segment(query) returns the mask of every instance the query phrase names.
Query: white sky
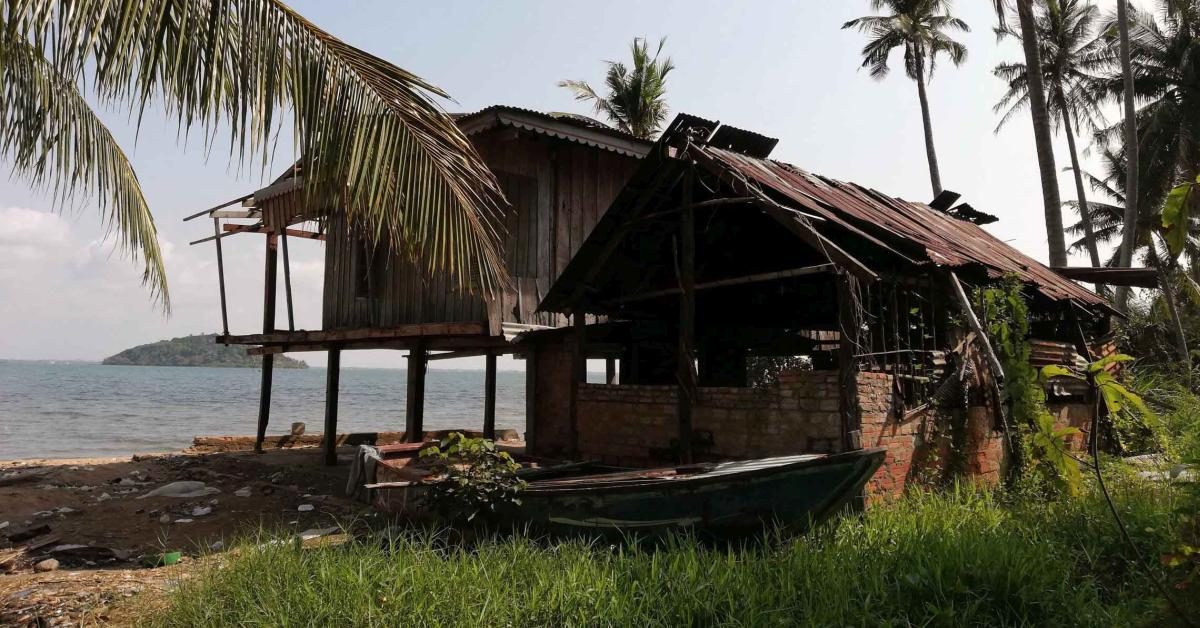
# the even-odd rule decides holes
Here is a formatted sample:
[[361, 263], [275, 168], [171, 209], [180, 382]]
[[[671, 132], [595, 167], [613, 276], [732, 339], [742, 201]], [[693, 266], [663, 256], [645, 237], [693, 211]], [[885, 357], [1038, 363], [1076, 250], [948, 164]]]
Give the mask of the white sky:
[[[333, 34], [416, 73], [449, 91], [456, 99], [447, 110], [474, 110], [496, 102], [541, 110], [591, 113], [555, 83], [567, 77], [602, 82], [602, 59], [626, 59], [628, 43], [634, 36], [668, 37], [666, 49], [678, 65], [668, 81], [671, 112], [687, 112], [780, 138], [773, 156], [830, 177], [858, 182], [897, 196], [928, 202], [930, 191], [915, 84], [903, 77], [899, 52], [893, 57], [897, 71], [884, 81], [875, 81], [857, 67], [865, 35], [839, 29], [843, 21], [869, 13], [866, 0], [725, 2], [690, 0], [594, 3], [526, 0], [499, 3], [372, 0], [345, 2], [293, 1], [295, 9]], [[81, 201], [74, 210], [56, 214], [48, 197], [29, 190], [24, 181], [0, 178], [0, 358], [97, 360], [133, 345], [181, 335], [219, 330], [220, 320], [213, 244], [188, 247], [187, 242], [211, 234], [209, 222], [181, 223], [181, 217], [250, 191], [262, 181], [257, 168], [239, 173], [219, 147], [207, 159], [196, 134], [185, 147], [171, 120], [149, 115], [138, 137], [123, 110], [102, 114], [131, 157], [155, 213], [166, 258], [174, 314], [164, 319], [139, 283], [140, 272], [103, 237], [93, 202]], [[955, 10], [973, 29], [961, 38], [971, 51], [963, 67], [941, 64], [929, 90], [943, 185], [963, 195], [963, 200], [1002, 219], [987, 229], [1038, 259], [1047, 258], [1040, 188], [1028, 114], [1023, 115], [995, 136], [993, 107], [1004, 87], [990, 72], [997, 62], [1021, 58], [1017, 43], [996, 44], [990, 0], [960, 0]], [[233, 333], [254, 333], [261, 322], [262, 238], [246, 236], [226, 240]], [[293, 241], [291, 253], [298, 328], [320, 327], [321, 244]], [[404, 366], [400, 352], [367, 351], [345, 353], [346, 366]], [[434, 363], [440, 368], [477, 368], [478, 358]], [[1063, 200], [1075, 198], [1071, 177], [1063, 172], [1059, 183]], [[1059, 137], [1055, 157], [1060, 168], [1068, 163], [1064, 138]], [[291, 163], [291, 147], [280, 148], [275, 167]], [[322, 366], [322, 353], [295, 354]], [[520, 363], [503, 359], [501, 368], [521, 368]]]

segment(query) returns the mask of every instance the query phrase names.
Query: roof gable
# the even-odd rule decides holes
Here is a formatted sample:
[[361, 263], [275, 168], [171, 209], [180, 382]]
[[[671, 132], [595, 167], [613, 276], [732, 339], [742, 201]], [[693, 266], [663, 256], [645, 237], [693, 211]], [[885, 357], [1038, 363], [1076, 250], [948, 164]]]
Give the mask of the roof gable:
[[548, 113], [504, 105], [493, 105], [475, 112], [454, 114], [455, 119], [463, 133], [469, 136], [501, 126], [507, 126], [615, 152], [624, 155], [641, 158], [645, 156], [653, 142], [641, 139], [582, 115], [556, 112]]

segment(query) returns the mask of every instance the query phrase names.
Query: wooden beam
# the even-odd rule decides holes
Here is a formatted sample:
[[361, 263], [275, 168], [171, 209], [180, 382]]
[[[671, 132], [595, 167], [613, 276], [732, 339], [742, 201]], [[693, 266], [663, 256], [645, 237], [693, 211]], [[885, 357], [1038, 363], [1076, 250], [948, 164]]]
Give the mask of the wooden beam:
[[418, 342], [417, 346], [410, 350], [408, 358], [406, 406], [406, 442], [422, 442], [424, 434], [423, 419], [426, 365], [426, 350], [422, 343]]
[[326, 391], [324, 434], [324, 462], [326, 466], [335, 466], [337, 462], [337, 424], [338, 402], [340, 371], [340, 349], [333, 349], [328, 352]]
[[[189, 245], [195, 245], [214, 240], [219, 240], [240, 233], [270, 233], [273, 231], [262, 224], [247, 225], [239, 224], [226, 224], [221, 227], [226, 232], [189, 242]], [[316, 240], [325, 240], [326, 236], [323, 233], [292, 229], [286, 229], [285, 231], [289, 236], [303, 239]]]
[[1153, 288], [1159, 285], [1158, 271], [1153, 268], [1065, 267], [1051, 267], [1051, 270], [1060, 275], [1069, 279], [1080, 281], [1118, 286], [1128, 286], [1148, 288]]
[[[264, 224], [247, 225], [237, 224], [225, 224], [223, 227], [226, 232], [235, 233], [258, 233], [271, 232], [274, 231]], [[326, 236], [322, 233], [288, 228], [283, 231], [286, 235], [302, 239], [325, 240]]]
[[272, 233], [267, 236], [266, 246], [264, 296], [263, 325], [263, 334], [269, 334], [275, 332], [277, 287], [278, 257], [278, 237]]
[[695, 237], [694, 211], [692, 202], [695, 179], [694, 165], [690, 165], [683, 181], [683, 208], [681, 212], [679, 239], [680, 244], [677, 271], [679, 283], [679, 333], [677, 357], [678, 393], [677, 397], [678, 419], [678, 434], [681, 464], [691, 464], [693, 460], [693, 410], [698, 392], [695, 364]]
[[[267, 236], [265, 262], [263, 325], [264, 335], [274, 331], [277, 269], [277, 243], [275, 234]], [[264, 355], [262, 361], [262, 374], [260, 388], [260, 399], [255, 451], [263, 454], [262, 446], [269, 422], [274, 356]]]
[[488, 350], [485, 361], [485, 384], [483, 430], [484, 439], [495, 440], [495, 416], [496, 394], [496, 353]]
[[[693, 204], [693, 209], [700, 209], [752, 203], [756, 202], [756, 198], [752, 196], [746, 196], [742, 197], [721, 197], [698, 202]], [[647, 214], [637, 220], [646, 221], [678, 214], [683, 210], [682, 206]]]
[[952, 271], [948, 273], [953, 293], [957, 299], [962, 310], [971, 328], [976, 334], [976, 338], [984, 352], [989, 366], [998, 382], [1004, 382], [1004, 375], [1002, 367], [992, 347], [989, 339], [978, 319], [968, 299], [961, 283], [953, 271]]
[[791, 209], [780, 205], [762, 194], [759, 206], [787, 229], [815, 250], [823, 255], [832, 262], [854, 274], [861, 280], [872, 282], [879, 280], [878, 274], [817, 231], [806, 219], [799, 216]]
[[569, 400], [569, 450], [572, 457], [577, 456], [579, 452], [578, 439], [578, 392], [580, 383], [586, 382], [586, 356], [584, 348], [586, 341], [586, 314], [582, 312], [574, 312], [572, 315], [573, 341], [571, 349], [571, 370]]
[[[693, 286], [694, 290], [703, 290], [715, 288], [742, 285], [803, 276], [836, 270], [835, 266], [830, 263], [779, 271], [761, 273], [731, 278], [698, 283]], [[681, 288], [667, 288], [623, 297], [609, 301], [610, 304], [621, 304], [680, 294]]]
[[855, 355], [859, 352], [862, 323], [860, 316], [860, 307], [861, 295], [859, 291], [857, 278], [847, 273], [841, 273], [838, 278], [837, 285], [839, 336], [838, 364], [839, 368], [839, 411], [842, 428], [842, 446], [844, 451], [862, 449], [861, 410], [859, 406], [857, 387], [858, 365]]
[[[223, 334], [229, 336], [229, 329], [224, 269], [222, 244], [220, 239], [215, 240], [217, 260], [221, 313]], [[219, 219], [213, 218], [214, 234], [219, 234], [220, 230]]]
[[527, 453], [537, 454], [537, 377], [538, 373], [537, 352], [536, 347], [530, 350], [525, 359], [526, 392], [525, 397], [525, 437]]
[[250, 344], [254, 345], [289, 344], [406, 338], [425, 336], [473, 336], [484, 335], [486, 327], [481, 322], [451, 322], [449, 323], [428, 323], [410, 324], [384, 328], [363, 328], [340, 330], [297, 330], [293, 332], [276, 332], [231, 336], [227, 335], [216, 338], [219, 344]]
[[[327, 341], [292, 343], [279, 343], [260, 346], [250, 346], [246, 348], [247, 355], [261, 355], [300, 352], [327, 351], [332, 348], [339, 348], [345, 350], [409, 350], [419, 342], [424, 342], [426, 349], [430, 351], [438, 350], [453, 353], [461, 352], [465, 354], [470, 352], [476, 355], [483, 355], [486, 348], [495, 348], [500, 355], [514, 352], [516, 347], [498, 337], [466, 336], [414, 336], [402, 338], [367, 339], [343, 341]], [[448, 354], [429, 354], [426, 361], [442, 356], [448, 360]]]
[[295, 331], [293, 299], [292, 287], [290, 271], [290, 265], [286, 229], [279, 237], [282, 247], [284, 275], [285, 299], [289, 331]]
[[494, 348], [480, 348], [478, 349], [468, 349], [448, 351], [440, 353], [430, 353], [427, 357], [427, 361], [433, 361], [483, 356], [492, 353], [498, 354], [501, 352]]
[[[878, 281], [878, 275], [867, 266], [822, 235], [812, 225], [812, 219], [808, 214], [778, 203], [755, 185], [742, 185], [745, 192], [756, 198], [757, 205], [791, 232], [834, 263], [850, 271], [862, 280], [871, 282]], [[694, 158], [699, 165], [718, 177], [726, 177], [729, 173], [728, 169], [706, 153], [700, 146], [691, 145], [687, 151], [688, 155]], [[882, 243], [864, 234], [869, 239], [892, 252], [897, 253]]]

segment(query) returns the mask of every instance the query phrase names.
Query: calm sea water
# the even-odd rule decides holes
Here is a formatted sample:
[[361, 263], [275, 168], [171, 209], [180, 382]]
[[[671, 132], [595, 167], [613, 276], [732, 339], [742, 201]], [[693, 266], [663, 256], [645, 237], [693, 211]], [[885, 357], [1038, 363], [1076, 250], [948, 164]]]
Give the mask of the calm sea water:
[[[0, 458], [114, 456], [144, 452], [176, 450], [189, 446], [194, 435], [252, 435], [256, 430], [260, 370], [244, 368], [107, 366], [97, 364], [0, 362]], [[339, 431], [404, 430], [405, 370], [342, 368], [339, 399]], [[428, 370], [426, 386], [425, 425], [427, 429], [462, 428], [479, 429], [482, 425], [484, 371]], [[310, 433], [322, 431], [326, 372], [324, 368], [275, 369], [270, 433], [286, 433], [292, 421], [304, 421]], [[496, 427], [524, 430], [524, 372], [498, 371]]]

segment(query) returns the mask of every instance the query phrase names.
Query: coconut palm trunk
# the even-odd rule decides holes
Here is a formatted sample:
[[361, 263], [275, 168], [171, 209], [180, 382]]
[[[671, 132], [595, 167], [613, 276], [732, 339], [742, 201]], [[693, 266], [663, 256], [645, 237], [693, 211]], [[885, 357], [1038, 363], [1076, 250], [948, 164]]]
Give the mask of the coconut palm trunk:
[[[1125, 150], [1127, 158], [1124, 221], [1121, 247], [1118, 258], [1118, 266], [1126, 268], [1131, 267], [1133, 252], [1137, 236], [1137, 220], [1139, 212], [1138, 202], [1139, 198], [1138, 189], [1139, 144], [1135, 114], [1134, 97], [1134, 79], [1131, 66], [1127, 0], [1117, 0], [1117, 15], [1120, 45], [1120, 53], [1124, 90], [1123, 101], [1125, 122]], [[1130, 288], [1122, 286], [1116, 289], [1116, 307], [1125, 312]]]
[[1159, 278], [1162, 295], [1166, 303], [1173, 328], [1178, 356], [1182, 364], [1190, 364], [1191, 360], [1186, 338], [1178, 308], [1176, 293], [1174, 287], [1175, 263], [1169, 263], [1166, 267], [1159, 269]]
[[1083, 179], [1083, 172], [1080, 166], [1069, 107], [1066, 106], [1067, 100], [1060, 81], [1056, 86], [1056, 96], [1063, 105], [1062, 110], [1063, 126], [1065, 131], [1074, 179], [1080, 216], [1084, 226], [1084, 239], [1092, 267], [1101, 267], [1101, 262], [1096, 241]]
[[[1035, 143], [1042, 189], [1050, 266], [1066, 266], [1067, 257], [1060, 196], [1054, 159], [1049, 115], [1046, 100], [1043, 78], [1040, 72], [1032, 71], [1028, 73], [1029, 102], [1035, 139]], [[1022, 43], [1027, 68], [1042, 68], [1031, 0], [1016, 0], [1022, 38]]]
[[934, 199], [943, 191], [940, 177], [940, 173], [933, 136], [929, 103], [926, 89], [923, 53], [917, 55], [916, 65], [917, 69], [915, 81], [917, 85], [922, 117], [929, 172]]

